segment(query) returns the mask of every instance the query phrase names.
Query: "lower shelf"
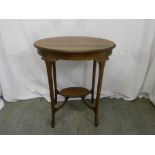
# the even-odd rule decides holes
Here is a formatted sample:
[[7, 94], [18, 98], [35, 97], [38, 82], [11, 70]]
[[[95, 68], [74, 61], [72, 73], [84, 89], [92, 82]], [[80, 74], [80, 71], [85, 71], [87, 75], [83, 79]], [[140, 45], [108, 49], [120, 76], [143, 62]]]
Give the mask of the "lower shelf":
[[87, 89], [82, 87], [70, 87], [62, 89], [59, 93], [61, 93], [59, 94], [65, 97], [84, 97], [90, 93], [91, 92]]

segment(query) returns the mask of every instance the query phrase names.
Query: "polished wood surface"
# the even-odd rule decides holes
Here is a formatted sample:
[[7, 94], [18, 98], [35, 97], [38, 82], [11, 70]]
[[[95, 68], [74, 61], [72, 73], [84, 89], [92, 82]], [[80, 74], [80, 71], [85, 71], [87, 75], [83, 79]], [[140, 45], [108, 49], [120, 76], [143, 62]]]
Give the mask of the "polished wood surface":
[[60, 95], [61, 95], [65, 97], [84, 97], [90, 93], [90, 91], [88, 89], [80, 87], [68, 87], [70, 88], [65, 88], [60, 91]]
[[83, 53], [101, 51], [101, 52], [105, 49], [111, 49], [115, 47], [115, 43], [114, 43], [111, 41], [104, 39], [97, 38], [93, 37], [87, 37], [75, 36], [69, 37], [65, 36], [67, 37], [58, 37], [42, 39], [34, 43], [34, 46], [40, 49], [46, 50], [50, 50], [50, 52], [55, 52], [72, 53]]
[[[95, 114], [95, 126], [98, 126], [99, 122], [98, 116], [99, 110], [99, 104], [101, 91], [103, 74], [104, 70], [105, 63], [106, 61], [112, 53], [112, 49], [116, 46], [114, 42], [104, 39], [97, 38], [91, 37], [71, 36], [61, 37], [48, 38], [40, 40], [34, 43], [34, 45], [38, 50], [38, 54], [42, 56], [42, 58], [45, 62], [47, 70], [49, 86], [51, 101], [51, 107], [52, 115], [51, 126], [54, 127], [55, 125], [55, 113], [65, 105], [67, 101], [70, 97], [81, 97], [81, 98], [86, 106], [93, 110]], [[76, 87], [66, 88], [62, 90], [61, 91], [57, 90], [56, 69], [56, 61], [58, 60], [93, 60], [93, 66], [92, 85], [92, 89], [90, 90], [85, 89], [87, 88], [82, 88]], [[94, 94], [96, 71], [96, 67], [97, 63], [99, 67], [99, 73], [98, 78], [97, 89], [96, 102], [94, 102]], [[65, 99], [63, 103], [59, 106], [57, 106], [57, 95], [61, 95], [65, 97]], [[91, 105], [85, 101], [85, 96], [89, 94], [91, 93], [91, 100], [92, 104]]]

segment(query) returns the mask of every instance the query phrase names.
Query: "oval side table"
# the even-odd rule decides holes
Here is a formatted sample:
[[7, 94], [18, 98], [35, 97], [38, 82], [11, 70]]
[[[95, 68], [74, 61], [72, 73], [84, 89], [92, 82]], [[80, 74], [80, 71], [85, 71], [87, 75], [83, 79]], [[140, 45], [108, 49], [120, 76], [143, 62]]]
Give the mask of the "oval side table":
[[[54, 127], [55, 125], [55, 113], [64, 106], [67, 101], [70, 97], [81, 97], [81, 98], [86, 106], [93, 110], [95, 114], [95, 126], [98, 126], [99, 122], [98, 117], [99, 103], [102, 84], [102, 81], [105, 63], [108, 58], [112, 53], [112, 49], [117, 45], [111, 41], [107, 40], [93, 37], [71, 36], [67, 36], [65, 37], [58, 37], [42, 39], [35, 42], [34, 45], [38, 50], [38, 54], [42, 56], [42, 58], [45, 62], [47, 70], [49, 86], [51, 102], [51, 107], [52, 115], [51, 126]], [[60, 91], [57, 89], [56, 70], [56, 61], [59, 60], [93, 60], [93, 69], [92, 82], [92, 86], [91, 90], [81, 87], [73, 87], [65, 88]], [[95, 84], [96, 66], [97, 62], [99, 66], [99, 72], [97, 90], [96, 100], [94, 104], [94, 90]], [[57, 96], [58, 94], [64, 96], [65, 99], [63, 103], [59, 106], [57, 106]], [[89, 104], [85, 101], [85, 97], [89, 94], [91, 94], [91, 100], [92, 104]]]

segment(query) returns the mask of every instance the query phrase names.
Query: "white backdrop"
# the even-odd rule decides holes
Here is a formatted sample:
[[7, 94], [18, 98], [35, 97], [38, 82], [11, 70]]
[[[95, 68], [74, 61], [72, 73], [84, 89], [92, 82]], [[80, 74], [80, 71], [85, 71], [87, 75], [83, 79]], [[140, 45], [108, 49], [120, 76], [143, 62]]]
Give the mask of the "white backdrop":
[[[37, 97], [44, 97], [49, 101], [50, 99], [45, 65], [43, 61], [41, 61], [40, 57], [33, 46], [33, 44], [36, 40], [47, 37], [72, 35], [93, 36], [113, 40], [116, 44], [116, 48], [114, 49], [109, 61], [107, 61], [104, 74], [102, 97], [107, 96], [119, 98], [121, 97], [128, 100], [132, 100], [139, 96], [144, 96], [149, 98], [155, 104], [155, 20], [0, 20], [0, 94], [6, 101], [13, 101]], [[59, 61], [57, 64], [58, 89], [70, 86], [82, 86], [90, 88], [91, 84], [92, 62], [85, 61], [77, 62]], [[0, 109], [3, 105], [2, 98], [0, 100]]]

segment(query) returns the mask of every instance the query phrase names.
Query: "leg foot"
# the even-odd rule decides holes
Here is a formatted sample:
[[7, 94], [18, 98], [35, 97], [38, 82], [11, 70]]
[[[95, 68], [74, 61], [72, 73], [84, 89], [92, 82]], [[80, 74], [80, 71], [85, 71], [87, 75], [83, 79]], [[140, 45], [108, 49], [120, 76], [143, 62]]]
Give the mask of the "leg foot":
[[53, 129], [55, 126], [55, 117], [52, 117], [51, 126]]
[[99, 115], [95, 114], [95, 126], [96, 128], [99, 124], [99, 121], [98, 116]]

